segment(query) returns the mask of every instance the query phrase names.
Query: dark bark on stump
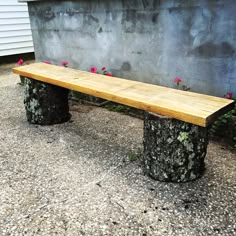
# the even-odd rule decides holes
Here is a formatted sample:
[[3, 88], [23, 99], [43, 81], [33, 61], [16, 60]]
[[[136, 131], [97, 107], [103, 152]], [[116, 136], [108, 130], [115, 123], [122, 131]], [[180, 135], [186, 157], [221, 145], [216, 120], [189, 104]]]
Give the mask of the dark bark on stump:
[[199, 178], [204, 173], [204, 159], [206, 155], [208, 142], [208, 132], [207, 128], [202, 127], [167, 117], [160, 116], [145, 112], [144, 117], [144, 164], [144, 172], [152, 178], [160, 181], [173, 182], [187, 182]]
[[51, 125], [66, 122], [70, 119], [71, 116], [69, 112], [68, 97], [69, 90], [56, 86], [30, 79], [26, 78], [25, 81], [25, 95], [24, 102], [26, 111], [27, 121], [33, 124], [47, 125]]
[[20, 85], [24, 85], [25, 79], [25, 77], [20, 75]]

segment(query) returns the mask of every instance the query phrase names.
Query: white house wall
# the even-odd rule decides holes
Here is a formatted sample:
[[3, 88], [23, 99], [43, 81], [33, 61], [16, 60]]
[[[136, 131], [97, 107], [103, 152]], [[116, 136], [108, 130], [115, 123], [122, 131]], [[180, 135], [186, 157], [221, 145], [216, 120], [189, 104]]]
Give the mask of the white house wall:
[[32, 52], [34, 51], [32, 37], [28, 12], [27, 4], [23, 3], [18, 3], [17, 0], [0, 0], [0, 56], [3, 56], [17, 54]]

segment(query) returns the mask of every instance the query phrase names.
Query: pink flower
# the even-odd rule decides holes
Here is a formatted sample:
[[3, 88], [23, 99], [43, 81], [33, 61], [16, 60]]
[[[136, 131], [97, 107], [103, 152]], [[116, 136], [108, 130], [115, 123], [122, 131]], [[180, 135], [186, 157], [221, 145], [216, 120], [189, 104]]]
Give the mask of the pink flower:
[[46, 61], [43, 63], [47, 64], [51, 64], [51, 62]]
[[114, 76], [110, 73], [108, 73], [104, 75], [112, 77]]
[[20, 67], [24, 62], [24, 60], [23, 59], [19, 59], [17, 63]]
[[106, 67], [104, 67], [100, 70], [105, 71], [106, 69]]
[[179, 83], [183, 81], [182, 80], [181, 78], [175, 78], [174, 81], [175, 83]]
[[228, 92], [225, 96], [227, 99], [231, 99], [232, 97], [232, 92]]
[[98, 70], [96, 67], [92, 67], [90, 70], [91, 73], [97, 73], [97, 69]]
[[61, 63], [62, 66], [67, 67], [68, 66], [68, 62], [66, 61], [65, 61]]

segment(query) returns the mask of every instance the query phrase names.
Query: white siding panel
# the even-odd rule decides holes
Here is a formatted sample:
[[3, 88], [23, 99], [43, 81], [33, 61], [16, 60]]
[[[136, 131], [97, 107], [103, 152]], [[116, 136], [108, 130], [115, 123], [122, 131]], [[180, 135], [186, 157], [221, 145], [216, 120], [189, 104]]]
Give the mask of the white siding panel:
[[6, 6], [17, 5], [24, 5], [24, 6], [27, 4], [23, 3], [19, 3], [18, 1], [14, 0], [0, 0], [0, 6], [4, 6], [8, 5]]
[[10, 19], [15, 18], [28, 17], [28, 12], [10, 12], [12, 13], [6, 12], [1, 12], [1, 8], [0, 11], [0, 19]]
[[0, 35], [0, 40], [1, 42], [1, 38], [16, 36], [27, 35], [31, 35], [31, 30], [17, 30], [19, 31], [15, 30], [11, 30], [13, 31], [9, 31], [1, 32]]
[[0, 33], [2, 32], [18, 30], [29, 30], [31, 29], [29, 24], [14, 24], [10, 25], [0, 25]]
[[0, 25], [5, 25], [20, 24], [30, 24], [29, 18], [27, 17], [23, 18], [7, 18], [7, 19], [5, 18], [1, 19], [0, 17]]
[[0, 50], [0, 57], [3, 56], [9, 55], [20, 54], [32, 52], [34, 51], [34, 48], [32, 47], [27, 47], [25, 48], [18, 48], [12, 49], [6, 50], [8, 49], [2, 50]]
[[11, 49], [20, 48], [31, 47], [33, 46], [32, 41], [23, 41], [25, 42], [10, 43], [4, 44], [0, 44], [0, 50], [4, 50], [7, 49], [7, 50]]
[[30, 41], [32, 42], [32, 36], [30, 35], [20, 35], [20, 36], [4, 37], [0, 38], [0, 45], [2, 44], [15, 43], [19, 42]]
[[0, 56], [2, 56], [23, 53], [32, 52], [34, 51], [33, 46], [32, 35], [30, 27], [30, 22], [29, 20], [27, 4], [23, 3], [20, 3], [16, 0], [0, 0]]
[[25, 6], [23, 5], [17, 5], [19, 6], [15, 5], [7, 6], [1, 6], [0, 4], [0, 11], [3, 12], [25, 12], [26, 10]]

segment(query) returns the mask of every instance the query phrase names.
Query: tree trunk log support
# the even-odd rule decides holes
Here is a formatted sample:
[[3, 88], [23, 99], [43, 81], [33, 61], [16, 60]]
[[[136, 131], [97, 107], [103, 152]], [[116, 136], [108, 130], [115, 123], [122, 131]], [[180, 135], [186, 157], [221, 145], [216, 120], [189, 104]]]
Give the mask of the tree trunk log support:
[[156, 180], [167, 182], [187, 182], [198, 178], [202, 176], [204, 171], [204, 159], [206, 155], [208, 142], [208, 132], [207, 128], [202, 127], [167, 117], [160, 116], [151, 113], [145, 112], [144, 117], [144, 158], [143, 162], [144, 166], [144, 173]]
[[25, 78], [25, 96], [24, 101], [26, 112], [27, 119], [29, 123], [35, 124], [46, 125], [51, 125], [66, 122], [69, 120], [71, 116], [69, 112], [68, 97], [69, 90], [60, 87], [45, 83], [30, 79]]

